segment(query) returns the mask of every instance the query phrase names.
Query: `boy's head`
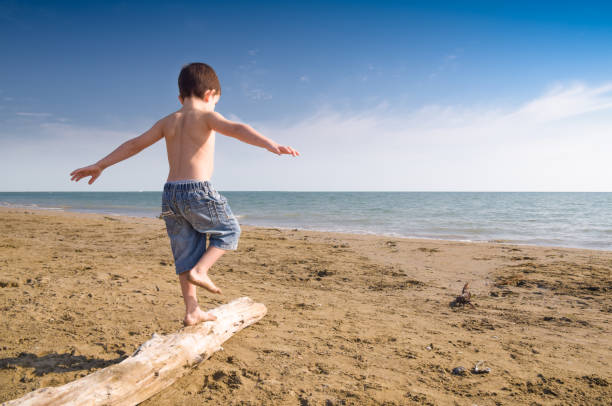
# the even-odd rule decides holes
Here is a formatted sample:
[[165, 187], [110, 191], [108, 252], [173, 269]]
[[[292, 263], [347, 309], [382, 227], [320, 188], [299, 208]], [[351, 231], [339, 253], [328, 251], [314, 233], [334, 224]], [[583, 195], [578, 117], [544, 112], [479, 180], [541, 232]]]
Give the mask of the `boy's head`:
[[194, 97], [204, 99], [207, 92], [212, 96], [220, 96], [221, 92], [220, 84], [217, 76], [214, 70], [209, 65], [202, 63], [190, 63], [190, 64], [183, 66], [178, 79], [179, 93], [179, 98], [182, 102], [185, 98]]

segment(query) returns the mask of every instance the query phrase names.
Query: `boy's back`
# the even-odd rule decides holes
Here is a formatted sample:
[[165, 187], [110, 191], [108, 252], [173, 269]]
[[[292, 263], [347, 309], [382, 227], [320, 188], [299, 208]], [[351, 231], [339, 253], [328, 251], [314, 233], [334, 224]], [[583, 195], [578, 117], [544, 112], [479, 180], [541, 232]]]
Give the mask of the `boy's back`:
[[208, 180], [212, 177], [214, 166], [215, 132], [207, 126], [206, 113], [199, 110], [182, 109], [164, 118], [162, 125], [163, 137], [165, 138], [169, 168], [168, 181], [182, 180], [187, 179]]

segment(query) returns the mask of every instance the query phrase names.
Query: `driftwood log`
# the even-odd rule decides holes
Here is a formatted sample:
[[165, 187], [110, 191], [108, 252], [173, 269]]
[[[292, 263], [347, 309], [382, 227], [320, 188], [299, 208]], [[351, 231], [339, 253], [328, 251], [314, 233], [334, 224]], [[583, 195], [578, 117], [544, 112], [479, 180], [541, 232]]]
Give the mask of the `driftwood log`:
[[263, 318], [267, 310], [264, 304], [258, 303], [247, 297], [243, 297], [209, 311], [218, 319], [183, 328], [175, 333], [163, 336], [153, 334], [152, 338], [140, 346], [132, 355], [121, 362], [98, 371], [62, 386], [42, 388], [27, 394], [21, 398], [5, 402], [2, 406], [26, 405], [135, 405], [147, 399], [172, 384], [197, 364], [207, 359], [215, 352], [222, 348], [221, 344], [237, 332]]

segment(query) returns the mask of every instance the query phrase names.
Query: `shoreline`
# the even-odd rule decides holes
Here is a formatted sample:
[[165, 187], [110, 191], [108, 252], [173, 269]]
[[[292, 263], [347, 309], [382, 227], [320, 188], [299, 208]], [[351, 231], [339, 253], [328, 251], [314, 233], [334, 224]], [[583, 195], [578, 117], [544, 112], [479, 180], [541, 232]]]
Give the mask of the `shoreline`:
[[[612, 311], [612, 252], [594, 250], [399, 238], [355, 234], [244, 226], [238, 248], [223, 255], [209, 273], [224, 295], [212, 295], [198, 288], [199, 305], [206, 310], [245, 295], [268, 306], [265, 318], [231, 338], [220, 351], [165, 390], [141, 404], [145, 406], [215, 403], [297, 404], [398, 405], [439, 404], [478, 405], [513, 404], [606, 404], [612, 394], [612, 352], [609, 316]], [[154, 334], [170, 334], [181, 328], [185, 310], [164, 224], [162, 219], [45, 210], [0, 208], [0, 307], [5, 315], [0, 322], [0, 403], [21, 396], [35, 389], [67, 383], [122, 360]], [[472, 306], [452, 305], [468, 281]], [[482, 374], [470, 372], [481, 360], [490, 372]], [[467, 371], [461, 376], [451, 372], [460, 365]]]
[[[404, 236], [393, 234], [382, 234], [371, 232], [352, 232], [329, 230], [312, 229], [308, 228], [275, 226], [254, 225], [240, 222], [240, 216], [236, 215], [241, 227], [247, 227], [267, 229], [278, 229], [288, 231], [294, 230], [307, 232], [324, 233], [354, 235], [380, 237], [402, 239], [418, 241], [449, 242], [483, 244], [500, 244], [529, 247], [537, 247], [557, 249], [583, 250], [601, 252], [612, 252], [612, 249], [587, 248], [570, 246], [544, 245], [542, 244], [530, 244], [500, 240], [467, 240]], [[159, 217], [153, 216], [129, 215], [125, 214], [82, 211], [63, 208], [32, 207], [23, 205], [0, 205], [0, 210], [7, 209], [27, 210], [71, 213], [87, 215], [97, 215], [149, 219], [159, 219]]]

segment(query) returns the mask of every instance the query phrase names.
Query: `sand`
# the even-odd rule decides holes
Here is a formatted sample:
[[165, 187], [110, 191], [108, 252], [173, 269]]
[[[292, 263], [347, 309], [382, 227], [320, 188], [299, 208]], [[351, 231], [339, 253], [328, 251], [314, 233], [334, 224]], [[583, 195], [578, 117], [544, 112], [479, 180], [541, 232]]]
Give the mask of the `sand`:
[[[325, 405], [413, 405], [604, 405], [612, 402], [612, 252], [486, 243], [472, 243], [252, 227], [244, 225], [239, 250], [225, 254], [209, 272], [224, 294], [218, 297], [199, 289], [200, 305], [206, 310], [244, 295], [266, 304], [269, 313], [259, 322], [229, 339], [221, 350], [164, 391], [141, 405], [262, 404]], [[184, 308], [163, 221], [158, 219], [0, 208], [0, 401], [9, 400], [41, 387], [60, 385], [122, 360], [155, 333], [164, 334], [181, 329]], [[470, 282], [473, 305], [450, 306], [466, 282]], [[490, 373], [476, 374], [470, 371], [479, 360]], [[451, 373], [459, 365], [466, 369], [464, 376]]]

